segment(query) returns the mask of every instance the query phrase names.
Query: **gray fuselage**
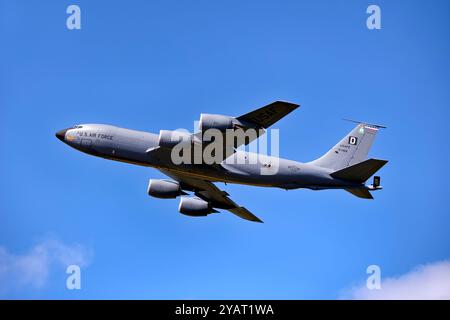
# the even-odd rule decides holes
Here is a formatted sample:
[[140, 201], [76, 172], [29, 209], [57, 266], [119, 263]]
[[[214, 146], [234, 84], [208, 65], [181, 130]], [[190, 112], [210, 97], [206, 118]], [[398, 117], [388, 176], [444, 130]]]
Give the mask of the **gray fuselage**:
[[364, 184], [350, 182], [330, 177], [332, 170], [307, 163], [303, 163], [271, 156], [261, 155], [237, 150], [234, 163], [229, 163], [228, 159], [218, 164], [209, 165], [205, 164], [185, 164], [175, 165], [170, 158], [170, 152], [155, 154], [147, 151], [158, 146], [158, 135], [146, 132], [133, 130], [100, 124], [85, 124], [62, 130], [55, 135], [69, 146], [88, 154], [104, 158], [143, 166], [154, 167], [167, 174], [171, 172], [190, 176], [213, 182], [225, 182], [258, 186], [275, 187], [286, 189], [307, 188], [317, 190], [321, 189], [352, 188], [362, 188]]

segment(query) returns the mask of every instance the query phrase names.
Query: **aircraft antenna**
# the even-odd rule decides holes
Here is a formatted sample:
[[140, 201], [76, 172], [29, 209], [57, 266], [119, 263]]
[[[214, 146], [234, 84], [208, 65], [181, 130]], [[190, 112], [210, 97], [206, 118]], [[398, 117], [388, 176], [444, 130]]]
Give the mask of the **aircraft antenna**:
[[382, 125], [370, 123], [368, 122], [360, 121], [344, 118], [342, 120], [354, 123], [366, 125], [373, 127], [378, 128], [386, 129], [387, 127]]

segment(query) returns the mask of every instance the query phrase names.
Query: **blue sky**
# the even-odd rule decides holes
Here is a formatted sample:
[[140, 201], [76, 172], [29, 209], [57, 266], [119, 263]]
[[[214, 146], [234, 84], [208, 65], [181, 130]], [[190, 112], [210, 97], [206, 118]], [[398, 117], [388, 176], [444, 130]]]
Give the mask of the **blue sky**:
[[[450, 259], [450, 219], [447, 200], [449, 145], [447, 141], [450, 93], [450, 5], [448, 1], [66, 1], [0, 1], [0, 136], [0, 263], [14, 271], [0, 271], [0, 295], [4, 298], [175, 298], [238, 298], [339, 299], [341, 291], [365, 281], [367, 265], [380, 265], [383, 277], [398, 277], [418, 266]], [[343, 191], [278, 190], [235, 185], [221, 186], [237, 201], [265, 220], [264, 224], [247, 223], [226, 212], [203, 219], [184, 217], [177, 212], [178, 200], [157, 200], [146, 195], [147, 179], [163, 177], [156, 170], [94, 158], [71, 149], [55, 138], [54, 131], [80, 123], [105, 123], [153, 132], [163, 129], [190, 128], [201, 112], [239, 115], [278, 99], [300, 103], [302, 107], [275, 125], [280, 129], [280, 156], [306, 162], [323, 154], [353, 127], [340, 119], [348, 117], [387, 125], [388, 129], [379, 133], [370, 156], [391, 160], [380, 172], [385, 189], [374, 194], [375, 201], [363, 201]], [[82, 289], [71, 291], [65, 288], [65, 264], [70, 257], [82, 263]], [[366, 28], [366, 7], [373, 2], [382, 8], [382, 30], [371, 31]], [[70, 31], [66, 28], [66, 7], [72, 3], [81, 6], [82, 29]], [[40, 271], [16, 268], [25, 258], [38, 256], [43, 267]], [[61, 258], [55, 250], [72, 252]]]

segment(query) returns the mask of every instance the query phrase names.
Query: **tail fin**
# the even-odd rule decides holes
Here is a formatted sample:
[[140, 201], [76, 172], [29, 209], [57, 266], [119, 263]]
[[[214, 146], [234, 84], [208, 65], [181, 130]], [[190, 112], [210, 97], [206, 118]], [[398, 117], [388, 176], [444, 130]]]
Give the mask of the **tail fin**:
[[348, 167], [366, 160], [368, 153], [378, 131], [382, 126], [363, 123], [359, 123], [355, 128], [323, 156], [309, 163], [311, 164], [335, 170], [339, 170]]

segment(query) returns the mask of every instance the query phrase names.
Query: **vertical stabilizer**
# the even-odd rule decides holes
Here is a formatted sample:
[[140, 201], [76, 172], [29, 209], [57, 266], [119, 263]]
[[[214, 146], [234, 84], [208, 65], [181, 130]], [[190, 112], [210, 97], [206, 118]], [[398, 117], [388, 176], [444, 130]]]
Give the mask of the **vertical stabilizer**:
[[377, 125], [372, 125], [363, 123], [359, 123], [356, 127], [323, 156], [309, 163], [311, 164], [335, 170], [339, 170], [356, 164], [366, 160], [369, 151], [373, 143], [378, 130], [384, 127]]

